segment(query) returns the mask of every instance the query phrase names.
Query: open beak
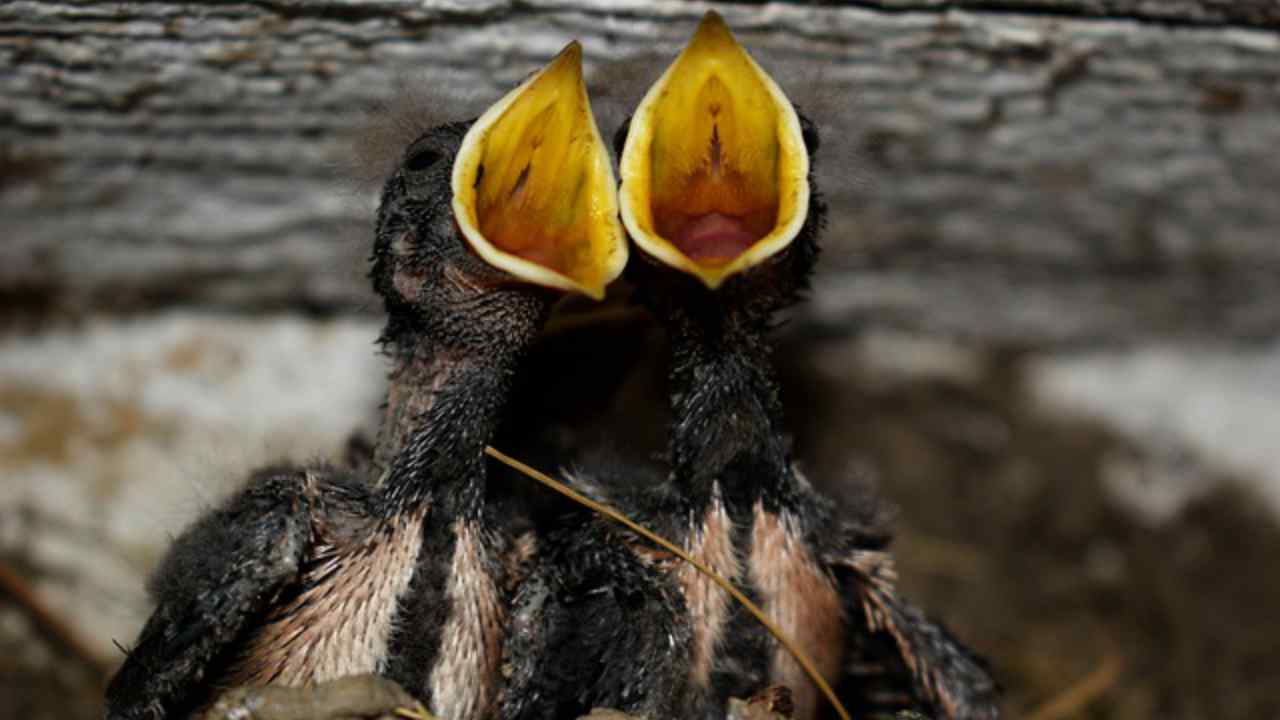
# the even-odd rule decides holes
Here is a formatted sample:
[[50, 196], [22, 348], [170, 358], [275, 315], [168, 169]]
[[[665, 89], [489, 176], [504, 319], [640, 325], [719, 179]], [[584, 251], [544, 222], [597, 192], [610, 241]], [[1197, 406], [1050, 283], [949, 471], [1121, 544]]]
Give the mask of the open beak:
[[779, 87], [738, 44], [721, 17], [713, 11], [706, 14], [686, 48], [647, 93], [633, 115], [620, 163], [622, 220], [631, 237], [643, 251], [667, 265], [697, 277], [714, 290], [728, 277], [753, 267], [786, 248], [803, 227], [809, 204], [809, 161], [797, 113]]
[[452, 175], [453, 210], [457, 224], [476, 253], [487, 262], [527, 282], [602, 298], [607, 285], [620, 274], [627, 261], [627, 248], [617, 216], [617, 192], [608, 154], [592, 115], [582, 72], [581, 45], [573, 41], [549, 63], [487, 110], [469, 129], [457, 154]]

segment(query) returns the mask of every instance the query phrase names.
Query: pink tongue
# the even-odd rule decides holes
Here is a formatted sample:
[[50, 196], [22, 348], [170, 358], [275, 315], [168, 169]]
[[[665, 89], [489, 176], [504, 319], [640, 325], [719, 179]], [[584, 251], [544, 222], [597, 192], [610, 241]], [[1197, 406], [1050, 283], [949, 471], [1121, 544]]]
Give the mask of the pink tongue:
[[744, 252], [759, 238], [746, 230], [743, 224], [735, 218], [717, 213], [712, 213], [694, 219], [676, 233], [672, 239], [675, 245], [690, 259], [701, 262], [728, 262]]

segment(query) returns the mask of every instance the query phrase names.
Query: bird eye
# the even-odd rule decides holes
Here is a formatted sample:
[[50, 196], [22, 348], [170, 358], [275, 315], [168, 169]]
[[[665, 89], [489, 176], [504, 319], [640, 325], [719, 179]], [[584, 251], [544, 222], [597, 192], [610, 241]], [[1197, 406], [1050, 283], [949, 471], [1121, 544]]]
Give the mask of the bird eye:
[[411, 151], [404, 163], [404, 170], [415, 173], [426, 171], [438, 161], [442, 158], [440, 153], [430, 148], [420, 148]]

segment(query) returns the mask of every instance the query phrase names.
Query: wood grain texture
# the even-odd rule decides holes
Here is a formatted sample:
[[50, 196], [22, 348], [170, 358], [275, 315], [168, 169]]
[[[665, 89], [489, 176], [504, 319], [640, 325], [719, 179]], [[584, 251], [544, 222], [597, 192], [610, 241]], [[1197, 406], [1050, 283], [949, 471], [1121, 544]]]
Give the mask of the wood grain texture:
[[[1022, 347], [1124, 342], [1175, 335], [1228, 340], [1267, 338], [1280, 329], [1280, 160], [1280, 2], [1212, 0], [913, 0], [834, 4], [721, 5], [741, 39], [826, 132], [819, 168], [833, 217], [814, 301], [800, 321], [833, 333], [872, 323]], [[582, 39], [606, 136], [686, 39], [703, 8], [680, 2], [470, 2], [433, 0], [373, 2], [120, 3], [92, 1], [0, 4], [0, 301], [13, 312], [69, 308], [113, 311], [176, 304], [236, 309], [297, 308], [335, 312], [375, 312], [363, 274], [370, 196], [339, 178], [348, 143], [373, 104], [403, 95], [403, 82], [430, 88], [432, 113], [460, 119], [489, 102], [573, 38]]]

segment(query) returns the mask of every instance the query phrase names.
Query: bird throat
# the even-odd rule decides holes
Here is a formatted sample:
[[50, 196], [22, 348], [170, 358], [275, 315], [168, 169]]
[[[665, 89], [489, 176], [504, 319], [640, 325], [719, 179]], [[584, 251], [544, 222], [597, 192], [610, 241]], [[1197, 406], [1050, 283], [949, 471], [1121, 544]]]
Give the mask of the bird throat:
[[[677, 313], [666, 322], [672, 338], [672, 363], [673, 429], [671, 439], [671, 453], [677, 478], [684, 480], [699, 495], [704, 485], [724, 477], [738, 467], [783, 469], [787, 454], [780, 434], [781, 412], [777, 386], [763, 334], [764, 328], [732, 315], [746, 310], [727, 309], [728, 316], [710, 320], [699, 314]], [[727, 485], [726, 490], [735, 495], [737, 489]]]
[[433, 486], [448, 482], [475, 483], [484, 448], [495, 433], [508, 392], [507, 381], [515, 364], [515, 354], [499, 350], [484, 356], [420, 348], [401, 357], [391, 375], [386, 398], [386, 409], [379, 435], [374, 461], [380, 477], [379, 483], [393, 500], [413, 500], [422, 497]]

